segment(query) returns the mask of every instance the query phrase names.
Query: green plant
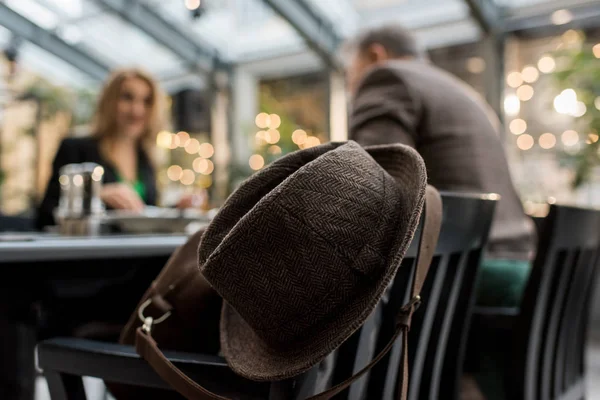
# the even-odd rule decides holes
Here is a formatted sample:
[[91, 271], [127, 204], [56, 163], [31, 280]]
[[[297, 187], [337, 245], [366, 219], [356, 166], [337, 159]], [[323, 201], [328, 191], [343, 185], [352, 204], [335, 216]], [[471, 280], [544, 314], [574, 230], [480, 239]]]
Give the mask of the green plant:
[[70, 112], [75, 104], [75, 97], [72, 91], [62, 87], [56, 86], [41, 78], [37, 78], [30, 83], [19, 97], [24, 100], [33, 100], [38, 102], [41, 108], [40, 115], [42, 120], [47, 120], [53, 118], [58, 112]]
[[562, 90], [571, 89], [575, 91], [578, 101], [585, 105], [586, 113], [576, 118], [576, 122], [579, 131], [586, 135], [585, 141], [580, 151], [574, 154], [564, 153], [562, 163], [571, 167], [575, 170], [575, 177], [572, 183], [574, 188], [580, 187], [591, 179], [595, 167], [600, 165], [600, 141], [597, 137], [600, 133], [600, 56], [598, 48], [584, 42], [582, 45], [556, 52], [555, 57], [565, 65], [553, 74], [558, 87]]

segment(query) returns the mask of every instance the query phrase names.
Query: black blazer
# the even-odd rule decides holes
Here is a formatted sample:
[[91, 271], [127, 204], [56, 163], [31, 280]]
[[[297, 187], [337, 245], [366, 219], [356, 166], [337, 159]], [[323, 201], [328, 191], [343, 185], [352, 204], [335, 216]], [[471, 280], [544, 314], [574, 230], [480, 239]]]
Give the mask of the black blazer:
[[[63, 140], [56, 154], [53, 164], [51, 177], [48, 183], [45, 195], [37, 211], [36, 228], [40, 231], [46, 226], [55, 224], [53, 214], [53, 210], [58, 206], [60, 194], [59, 174], [60, 168], [67, 164], [74, 163], [93, 162], [102, 166], [105, 170], [103, 183], [113, 183], [117, 182], [117, 177], [114, 165], [100, 154], [98, 140], [93, 137], [86, 137], [84, 138], [68, 138]], [[155, 172], [145, 152], [140, 148], [138, 151], [138, 167], [139, 179], [146, 185], [146, 197], [144, 200], [147, 205], [156, 205], [157, 195]]]

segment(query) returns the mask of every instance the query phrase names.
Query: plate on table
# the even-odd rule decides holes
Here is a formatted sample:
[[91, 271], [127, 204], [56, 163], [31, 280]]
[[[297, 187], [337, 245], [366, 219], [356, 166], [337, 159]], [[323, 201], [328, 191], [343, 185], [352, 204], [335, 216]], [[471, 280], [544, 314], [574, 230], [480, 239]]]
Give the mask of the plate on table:
[[186, 228], [191, 224], [195, 226], [208, 225], [216, 213], [215, 210], [204, 211], [192, 209], [182, 210], [169, 208], [151, 207], [147, 207], [142, 213], [120, 210], [115, 210], [107, 211], [105, 217], [103, 217], [102, 222], [109, 225], [116, 226], [124, 232], [131, 233], [182, 233], [186, 232]]

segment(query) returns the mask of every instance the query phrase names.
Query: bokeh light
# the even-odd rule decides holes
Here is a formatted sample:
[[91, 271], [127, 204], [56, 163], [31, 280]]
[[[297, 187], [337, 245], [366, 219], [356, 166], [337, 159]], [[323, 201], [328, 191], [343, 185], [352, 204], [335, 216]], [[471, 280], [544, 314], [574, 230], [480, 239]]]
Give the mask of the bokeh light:
[[178, 135], [174, 134], [170, 135], [170, 142], [168, 148], [172, 150], [177, 148], [180, 144], [180, 139]]
[[276, 145], [273, 145], [269, 147], [268, 152], [275, 155], [283, 153], [282, 152], [282, 148]]
[[531, 65], [526, 65], [528, 66], [525, 66], [522, 72], [522, 77], [525, 82], [532, 83], [538, 80], [539, 76], [539, 72], [537, 68], [535, 66]]
[[250, 157], [249, 162], [250, 167], [254, 170], [259, 170], [264, 167], [265, 161], [264, 163], [264, 159], [261, 155], [257, 154], [255, 154]]
[[486, 70], [486, 64], [484, 59], [480, 57], [471, 57], [467, 60], [466, 65], [466, 67], [468, 71], [474, 74], [479, 74]]
[[279, 142], [281, 136], [279, 131], [275, 129], [269, 129], [265, 134], [265, 141], [270, 144], [275, 144]]
[[167, 170], [167, 175], [169, 179], [173, 181], [177, 181], [181, 178], [183, 169], [178, 165], [171, 165]]
[[534, 93], [534, 89], [529, 85], [523, 85], [518, 88], [516, 92], [518, 97], [521, 101], [527, 101], [531, 99], [533, 97]]
[[523, 79], [520, 72], [515, 72], [508, 73], [507, 79], [507, 83], [510, 87], [515, 88], [519, 87], [523, 83]]
[[299, 146], [304, 144], [306, 142], [307, 138], [307, 134], [304, 130], [300, 129], [293, 131], [292, 137], [292, 141]]
[[519, 114], [520, 110], [520, 103], [521, 103], [519, 99], [516, 95], [512, 94], [505, 96], [504, 103], [504, 107], [505, 113], [509, 116], [515, 116]]
[[520, 135], [524, 133], [527, 129], [527, 124], [525, 120], [521, 119], [516, 119], [512, 121], [511, 121], [509, 125], [509, 130], [515, 135]]
[[185, 146], [185, 151], [189, 154], [193, 154], [197, 153], [200, 149], [200, 144], [198, 140], [194, 138], [193, 138], [189, 140]]
[[256, 116], [255, 121], [255, 123], [258, 128], [263, 129], [267, 129], [271, 123], [269, 114], [265, 113], [260, 113]]
[[201, 157], [198, 157], [193, 161], [192, 166], [194, 170], [198, 173], [200, 173], [204, 174], [209, 168], [209, 160], [205, 159]]
[[164, 149], [170, 148], [171, 144], [171, 138], [172, 134], [170, 132], [166, 131], [160, 131], [157, 135], [156, 140], [157, 146], [161, 148], [166, 148]]
[[194, 182], [196, 177], [193, 171], [189, 169], [184, 169], [186, 170], [183, 170], [180, 178], [180, 182], [185, 185], [192, 185]]
[[534, 140], [532, 136], [528, 134], [522, 134], [524, 135], [520, 135], [517, 139], [517, 145], [520, 149], [525, 151], [530, 149], [532, 148], [534, 144]]
[[576, 131], [572, 130], [568, 130], [562, 133], [561, 139], [564, 145], [567, 146], [575, 146], [579, 141], [579, 135]]
[[211, 158], [214, 154], [214, 148], [212, 144], [208, 143], [201, 143], [199, 151], [199, 155], [204, 158]]
[[185, 147], [190, 139], [190, 135], [186, 132], [185, 131], [181, 131], [177, 133], [177, 136], [179, 140], [178, 146]]
[[539, 136], [539, 144], [541, 148], [545, 149], [549, 149], [553, 148], [556, 144], [556, 137], [554, 134], [550, 133], [545, 133]]
[[553, 57], [547, 55], [542, 57], [541, 57], [539, 61], [538, 62], [538, 69], [543, 73], [550, 73], [554, 71], [556, 67], [556, 63]]
[[280, 127], [281, 123], [281, 119], [279, 115], [275, 114], [271, 114], [270, 113], [269, 118], [270, 119], [268, 127], [272, 129], [277, 129]]

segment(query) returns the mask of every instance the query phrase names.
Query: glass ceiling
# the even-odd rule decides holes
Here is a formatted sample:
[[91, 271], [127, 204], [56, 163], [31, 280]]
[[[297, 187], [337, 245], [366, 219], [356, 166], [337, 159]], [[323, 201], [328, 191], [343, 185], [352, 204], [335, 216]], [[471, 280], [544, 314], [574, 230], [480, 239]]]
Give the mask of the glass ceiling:
[[[103, 0], [6, 0], [4, 4], [44, 29], [58, 33], [67, 43], [86, 52], [110, 68], [137, 65], [144, 67], [163, 80], [184, 75], [190, 70], [177, 54], [147, 35], [140, 29], [101, 6]], [[217, 50], [223, 59], [235, 63], [242, 63], [247, 60], [305, 51], [306, 47], [302, 39], [290, 25], [276, 14], [261, 0], [201, 0], [204, 13], [196, 19], [185, 5], [187, 0], [137, 0], [151, 7], [163, 18], [183, 32], [189, 40]], [[305, 0], [317, 11], [331, 21], [336, 31], [342, 38], [350, 36], [362, 28], [392, 21], [398, 22], [415, 32], [418, 38], [425, 46], [433, 48], [475, 41], [480, 37], [480, 29], [470, 16], [465, 0]], [[25, 44], [21, 50], [22, 62], [33, 70], [60, 82], [67, 80], [76, 85], [87, 85], [91, 81], [89, 77], [43, 50], [31, 44]], [[557, 0], [493, 0], [499, 4], [513, 9], [548, 2], [556, 4]], [[10, 37], [9, 32], [0, 30], [0, 44], [6, 45]], [[577, 0], [564, 0], [565, 4]]]

